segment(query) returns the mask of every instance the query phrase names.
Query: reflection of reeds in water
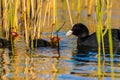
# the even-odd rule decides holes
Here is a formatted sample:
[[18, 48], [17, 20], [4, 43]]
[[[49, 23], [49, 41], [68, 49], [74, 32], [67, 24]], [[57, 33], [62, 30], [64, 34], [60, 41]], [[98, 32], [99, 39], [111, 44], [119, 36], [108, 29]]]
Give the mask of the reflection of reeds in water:
[[6, 55], [6, 51], [2, 51], [1, 55], [0, 53], [1, 61], [2, 63], [3, 61], [2, 65], [0, 62], [1, 70], [3, 70], [3, 72], [0, 76], [0, 79], [3, 80], [7, 80], [7, 75], [5, 74], [9, 74], [11, 70], [11, 69], [7, 67], [9, 67], [8, 64], [12, 63], [10, 61], [10, 57], [7, 53]]

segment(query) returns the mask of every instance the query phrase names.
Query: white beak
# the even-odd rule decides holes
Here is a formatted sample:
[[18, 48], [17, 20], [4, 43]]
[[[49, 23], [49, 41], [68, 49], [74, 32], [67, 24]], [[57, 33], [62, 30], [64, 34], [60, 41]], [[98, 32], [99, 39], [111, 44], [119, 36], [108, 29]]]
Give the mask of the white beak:
[[66, 36], [68, 36], [72, 35], [72, 32], [74, 31], [70, 30], [66, 33]]

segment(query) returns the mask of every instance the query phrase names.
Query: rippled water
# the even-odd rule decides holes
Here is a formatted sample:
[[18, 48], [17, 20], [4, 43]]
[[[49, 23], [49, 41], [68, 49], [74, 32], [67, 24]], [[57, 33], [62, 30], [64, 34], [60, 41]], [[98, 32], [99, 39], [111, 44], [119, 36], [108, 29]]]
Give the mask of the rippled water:
[[[22, 40], [18, 40], [18, 42], [16, 45], [15, 52], [16, 53], [11, 55], [7, 49], [5, 50], [0, 49], [0, 80], [17, 80], [15, 79], [22, 80], [96, 80], [98, 79], [97, 74], [97, 53], [95, 52], [89, 52], [86, 54], [79, 52], [79, 54], [75, 54], [78, 53], [76, 49], [76, 38], [74, 37], [65, 37], [65, 32], [61, 32], [60, 31], [59, 36], [62, 37], [62, 41], [60, 44], [60, 57], [58, 57], [58, 53], [57, 49], [51, 48], [38, 48], [33, 51], [30, 51], [26, 52], [24, 46], [23, 48], [24, 42], [23, 44]], [[110, 60], [109, 55], [106, 55], [104, 66], [101, 68], [104, 74], [104, 78], [101, 79], [105, 80], [111, 80], [111, 73]], [[114, 59], [115, 63], [114, 71], [115, 73], [115, 80], [119, 80], [120, 78], [120, 65], [119, 63], [120, 59], [118, 54], [116, 54]], [[102, 58], [100, 59], [103, 60]], [[49, 34], [48, 32], [47, 34]], [[100, 56], [102, 57], [102, 55]]]
[[[97, 59], [97, 52], [90, 51], [85, 54], [84, 53], [80, 51], [78, 52], [76, 49], [76, 37], [72, 36], [73, 37], [67, 37], [66, 38], [65, 33], [69, 28], [70, 30], [70, 22], [68, 14], [66, 8], [61, 7], [63, 8], [59, 9], [58, 10], [58, 25], [59, 25], [63, 24], [64, 20], [66, 22], [65, 27], [62, 28], [66, 30], [64, 30], [59, 33], [59, 36], [62, 37], [62, 41], [60, 43], [60, 57], [58, 57], [58, 53], [57, 49], [53, 48], [48, 48], [50, 47], [44, 48], [36, 48], [33, 52], [32, 50], [26, 51], [25, 48], [25, 42], [23, 38], [19, 39], [15, 45], [15, 49], [13, 54], [7, 49], [0, 49], [0, 80], [98, 80], [97, 72], [98, 68]], [[76, 19], [78, 18], [77, 13], [75, 10], [71, 10], [72, 14], [73, 22], [76, 23], [80, 21], [81, 22], [88, 26], [89, 29], [91, 33], [95, 31], [96, 22], [95, 18], [95, 14], [92, 13], [91, 17], [87, 17], [87, 9], [85, 8], [81, 10], [80, 20]], [[104, 75], [101, 80], [111, 80], [111, 67], [109, 55], [107, 54], [105, 58], [101, 54], [101, 61], [103, 62], [101, 67], [103, 76]], [[114, 5], [112, 11], [111, 22], [112, 28], [119, 28], [120, 24], [120, 5], [118, 4], [120, 0], [112, 0], [114, 1], [113, 4]], [[114, 54], [114, 68], [115, 80], [120, 80], [120, 55], [118, 54]], [[47, 35], [50, 35], [50, 33], [47, 33], [47, 32], [42, 35], [44, 36], [46, 40], [48, 40]], [[64, 6], [60, 4], [59, 4], [59, 6]], [[1, 33], [0, 35], [1, 37]]]

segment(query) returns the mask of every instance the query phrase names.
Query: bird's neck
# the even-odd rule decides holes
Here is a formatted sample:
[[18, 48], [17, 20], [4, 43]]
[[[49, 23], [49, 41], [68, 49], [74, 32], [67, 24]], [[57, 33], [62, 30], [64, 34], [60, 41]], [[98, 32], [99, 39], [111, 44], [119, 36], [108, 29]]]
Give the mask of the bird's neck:
[[79, 37], [78, 35], [77, 43], [81, 43], [86, 40], [89, 36], [90, 35], [83, 37]]

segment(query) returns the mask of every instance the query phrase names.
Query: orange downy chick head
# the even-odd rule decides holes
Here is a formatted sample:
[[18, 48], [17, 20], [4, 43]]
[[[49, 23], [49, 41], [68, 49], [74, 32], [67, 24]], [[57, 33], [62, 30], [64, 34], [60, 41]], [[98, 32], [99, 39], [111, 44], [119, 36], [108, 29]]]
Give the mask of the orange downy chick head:
[[59, 43], [62, 39], [58, 37], [52, 37], [50, 40], [52, 47], [57, 47], [58, 45], [58, 41]]
[[12, 40], [13, 38], [13, 42], [14, 41], [19, 37], [21, 36], [16, 32], [11, 32], [11, 35], [10, 33]]

